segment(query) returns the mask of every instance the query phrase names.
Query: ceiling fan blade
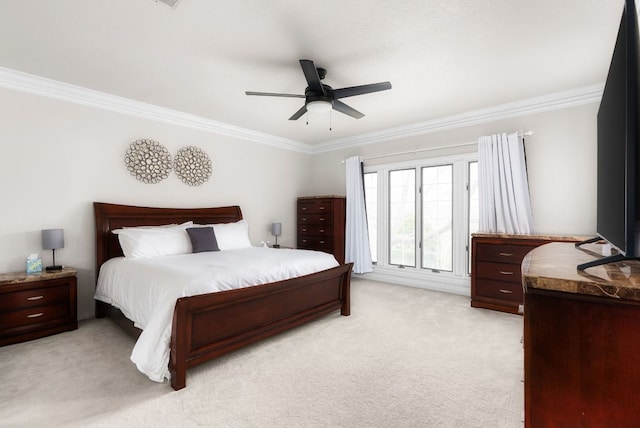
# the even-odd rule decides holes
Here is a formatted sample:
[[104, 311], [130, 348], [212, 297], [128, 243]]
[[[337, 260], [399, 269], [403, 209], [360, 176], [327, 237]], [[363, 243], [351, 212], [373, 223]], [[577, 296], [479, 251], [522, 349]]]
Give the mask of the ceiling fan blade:
[[303, 95], [293, 94], [273, 93], [263, 92], [245, 91], [245, 94], [248, 95], [264, 96], [283, 97], [304, 98], [306, 97]]
[[325, 94], [325, 92], [316, 68], [313, 61], [301, 59], [299, 61], [306, 80], [310, 89], [314, 92], [320, 94]]
[[306, 113], [307, 112], [306, 105], [303, 105], [302, 108], [301, 108], [288, 119], [290, 120], [296, 120]]
[[333, 91], [334, 99], [338, 99], [353, 96], [386, 90], [390, 89], [392, 88], [391, 83], [387, 81], [388, 82], [383, 82], [358, 86], [335, 89]]
[[360, 119], [360, 118], [364, 117], [364, 114], [360, 112], [340, 101], [334, 99], [333, 104], [333, 109], [356, 119]]

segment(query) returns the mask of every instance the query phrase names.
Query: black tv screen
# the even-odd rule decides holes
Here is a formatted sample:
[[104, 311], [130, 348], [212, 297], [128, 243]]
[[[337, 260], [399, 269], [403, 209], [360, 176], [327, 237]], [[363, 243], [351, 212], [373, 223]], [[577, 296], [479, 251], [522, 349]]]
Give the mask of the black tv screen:
[[626, 0], [597, 118], [597, 234], [617, 249], [614, 255], [578, 266], [579, 269], [627, 259], [638, 258], [640, 253], [637, 243], [638, 201], [637, 193], [640, 189], [638, 179], [640, 164], [638, 145], [638, 125], [640, 121], [638, 114], [638, 87], [640, 68], [638, 62], [640, 46], [637, 11], [634, 0]]

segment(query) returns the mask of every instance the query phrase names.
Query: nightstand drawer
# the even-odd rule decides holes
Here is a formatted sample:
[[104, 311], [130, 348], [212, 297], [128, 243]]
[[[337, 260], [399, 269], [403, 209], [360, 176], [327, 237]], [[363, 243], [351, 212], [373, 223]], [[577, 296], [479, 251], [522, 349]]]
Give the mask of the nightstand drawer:
[[65, 302], [69, 300], [69, 286], [67, 284], [54, 287], [39, 288], [4, 294], [0, 300], [0, 312], [10, 311], [14, 311], [25, 308], [50, 305], [61, 302]]
[[486, 262], [477, 262], [476, 266], [477, 270], [476, 274], [478, 278], [481, 278], [495, 280], [509, 282], [520, 284], [521, 282], [521, 265], [519, 264], [498, 263]]
[[476, 294], [485, 297], [516, 302], [521, 302], [523, 298], [523, 289], [521, 284], [519, 283], [508, 282], [483, 279], [478, 279], [476, 286]]
[[500, 245], [490, 244], [477, 244], [476, 249], [476, 254], [475, 256], [478, 261], [484, 261], [502, 263], [509, 263], [520, 264], [522, 261], [525, 255], [535, 247], [526, 245], [510, 245], [504, 244]]
[[56, 305], [42, 306], [11, 312], [0, 313], [0, 324], [3, 328], [8, 330], [14, 328], [37, 323], [41, 323], [61, 318], [67, 317], [70, 315], [69, 306], [66, 302]]

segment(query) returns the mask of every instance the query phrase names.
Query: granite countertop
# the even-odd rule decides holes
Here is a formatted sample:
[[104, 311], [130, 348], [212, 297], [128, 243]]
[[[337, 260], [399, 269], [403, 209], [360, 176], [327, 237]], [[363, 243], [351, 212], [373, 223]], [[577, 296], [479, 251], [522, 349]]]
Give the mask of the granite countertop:
[[509, 239], [529, 239], [544, 240], [566, 242], [577, 242], [584, 241], [593, 237], [577, 236], [556, 235], [542, 234], [518, 234], [496, 233], [490, 233], [478, 232], [472, 234], [472, 237], [492, 238]]
[[522, 277], [525, 288], [547, 290], [625, 300], [640, 301], [640, 260], [630, 260], [587, 268], [581, 271], [577, 269], [577, 265], [595, 260], [608, 255], [610, 246], [599, 244], [587, 244], [577, 248], [571, 243], [557, 242], [543, 245], [532, 250], [525, 257], [522, 263]]
[[72, 276], [77, 274], [77, 270], [69, 267], [65, 267], [60, 271], [56, 271], [48, 272], [43, 269], [43, 271], [39, 273], [28, 274], [24, 272], [16, 272], [0, 274], [0, 286], [4, 285], [26, 283], [43, 280], [44, 279], [52, 279]]

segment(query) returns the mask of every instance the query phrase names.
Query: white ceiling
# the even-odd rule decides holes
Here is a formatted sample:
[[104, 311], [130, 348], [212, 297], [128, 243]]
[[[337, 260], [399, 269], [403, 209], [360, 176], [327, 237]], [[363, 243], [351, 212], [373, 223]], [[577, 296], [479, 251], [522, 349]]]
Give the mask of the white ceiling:
[[[311, 145], [413, 124], [519, 100], [601, 83], [605, 79], [624, 0], [317, 0], [181, 0], [173, 8], [155, 0], [1, 0], [0, 5], [0, 66], [183, 112]], [[244, 90], [304, 94], [306, 83], [297, 60], [310, 59], [328, 70], [324, 83], [336, 88], [386, 81], [393, 83], [391, 90], [341, 100], [365, 114], [359, 121], [334, 111], [331, 115], [310, 115], [293, 122], [287, 119], [303, 105], [303, 99], [245, 96]]]

